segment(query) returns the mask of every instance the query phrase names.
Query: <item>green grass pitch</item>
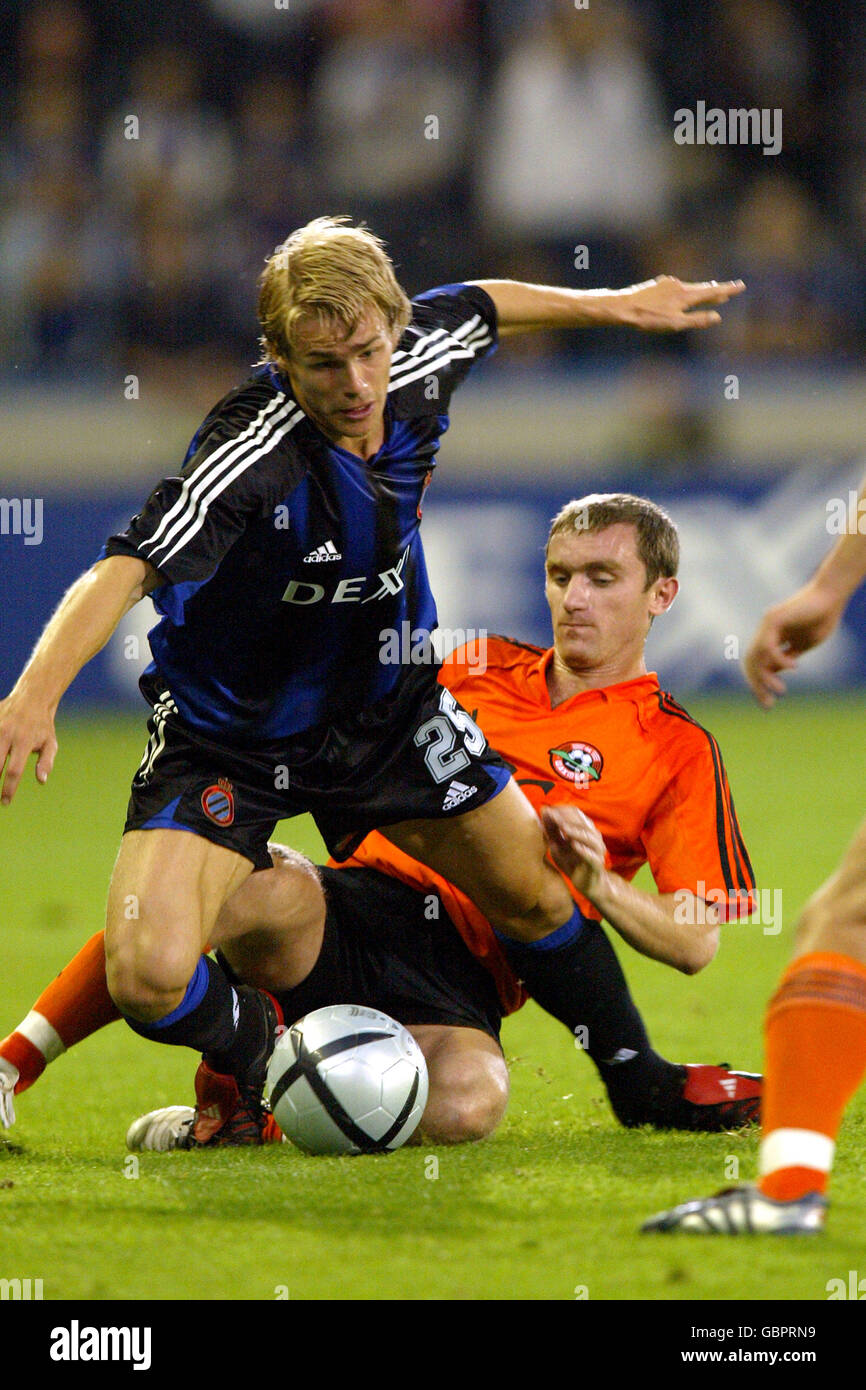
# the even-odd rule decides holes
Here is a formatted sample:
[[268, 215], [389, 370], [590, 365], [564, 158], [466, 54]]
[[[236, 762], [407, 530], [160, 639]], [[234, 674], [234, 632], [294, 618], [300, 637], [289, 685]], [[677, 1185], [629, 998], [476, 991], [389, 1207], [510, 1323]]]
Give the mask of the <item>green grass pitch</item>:
[[[502, 1039], [511, 1068], [512, 1098], [500, 1130], [483, 1144], [453, 1148], [409, 1147], [389, 1157], [308, 1159], [285, 1145], [262, 1151], [127, 1156], [123, 1143], [127, 1124], [146, 1108], [190, 1099], [195, 1058], [188, 1050], [157, 1047], [117, 1023], [56, 1062], [33, 1090], [18, 1098], [18, 1125], [0, 1141], [0, 1278], [42, 1278], [45, 1299], [271, 1299], [676, 1300], [827, 1299], [826, 1282], [858, 1267], [866, 1237], [866, 1100], [854, 1101], [841, 1132], [828, 1234], [814, 1241], [716, 1240], [638, 1236], [640, 1219], [661, 1207], [754, 1176], [756, 1135], [667, 1136], [617, 1127], [592, 1068], [561, 1027], [531, 1006], [506, 1022]], [[748, 704], [701, 699], [689, 706], [722, 743], [742, 827], [761, 887], [782, 892], [783, 926], [777, 935], [753, 924], [728, 926], [717, 960], [693, 980], [623, 950], [627, 974], [656, 1046], [672, 1058], [760, 1068], [762, 1009], [788, 955], [798, 907], [834, 865], [862, 813], [865, 738], [860, 700], [793, 700], [767, 716]], [[0, 1035], [12, 1028], [84, 938], [102, 925], [104, 899], [131, 776], [143, 746], [144, 720], [61, 721], [59, 762], [46, 789], [28, 777], [12, 807], [0, 812]], [[283, 825], [281, 836], [316, 857], [321, 848], [311, 822]]]

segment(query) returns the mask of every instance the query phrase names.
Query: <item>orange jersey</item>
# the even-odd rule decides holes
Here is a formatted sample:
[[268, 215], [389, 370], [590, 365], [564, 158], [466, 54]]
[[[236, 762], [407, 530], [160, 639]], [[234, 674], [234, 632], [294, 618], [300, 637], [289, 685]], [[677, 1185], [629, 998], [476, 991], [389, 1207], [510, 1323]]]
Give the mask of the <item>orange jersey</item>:
[[[688, 890], [720, 907], [723, 919], [748, 914], [752, 909], [753, 872], [739, 828], [718, 744], [659, 684], [655, 674], [574, 695], [552, 709], [545, 676], [554, 652], [496, 636], [487, 639], [486, 670], [478, 668], [478, 647], [461, 648], [444, 662], [439, 678], [479, 723], [491, 745], [512, 765], [513, 775], [537, 812], [543, 805], [576, 804], [595, 824], [606, 842], [608, 867], [629, 881], [648, 862], [659, 894]], [[373, 831], [347, 864], [371, 867], [393, 875], [423, 891], [436, 892], [472, 951], [494, 973], [505, 1012], [511, 1012], [526, 999], [486, 919], [464, 894]], [[572, 888], [572, 894], [586, 915], [598, 919], [598, 911]]]

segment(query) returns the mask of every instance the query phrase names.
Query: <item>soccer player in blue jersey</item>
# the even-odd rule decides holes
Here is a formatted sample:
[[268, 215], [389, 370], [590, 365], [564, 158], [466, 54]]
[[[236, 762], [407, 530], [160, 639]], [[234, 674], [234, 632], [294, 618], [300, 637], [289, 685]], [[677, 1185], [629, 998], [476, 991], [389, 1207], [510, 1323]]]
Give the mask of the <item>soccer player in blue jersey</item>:
[[686, 285], [668, 276], [622, 291], [583, 292], [496, 281], [451, 285], [407, 301], [381, 243], [365, 229], [324, 217], [295, 232], [267, 261], [258, 296], [264, 359], [248, 380], [217, 404], [195, 436], [179, 474], [160, 482], [124, 534], [111, 537], [95, 565], [70, 588], [0, 712], [0, 767], [7, 766], [0, 801], [9, 804], [32, 751], [38, 780], [47, 780], [57, 750], [53, 716], [64, 690], [134, 604], [150, 592], [162, 619], [150, 636], [153, 658], [141, 685], [153, 711], [109, 893], [105, 946], [110, 993], [132, 1028], [150, 1038], [203, 1051], [210, 1071], [237, 1081], [238, 1107], [230, 1123], [245, 1131], [263, 1124], [259, 1094], [278, 1019], [266, 993], [232, 983], [203, 951], [224, 901], [254, 869], [270, 866], [267, 843], [278, 820], [310, 810], [334, 858], [345, 859], [373, 827], [467, 893], [494, 926], [531, 992], [555, 993], [585, 923], [557, 871], [547, 861], [540, 822], [481, 731], [426, 665], [389, 665], [380, 659], [382, 629], [431, 630], [436, 620], [419, 534], [421, 507], [454, 389], [503, 332], [614, 323], [667, 331], [717, 322], [719, 305], [744, 288], [740, 283]]

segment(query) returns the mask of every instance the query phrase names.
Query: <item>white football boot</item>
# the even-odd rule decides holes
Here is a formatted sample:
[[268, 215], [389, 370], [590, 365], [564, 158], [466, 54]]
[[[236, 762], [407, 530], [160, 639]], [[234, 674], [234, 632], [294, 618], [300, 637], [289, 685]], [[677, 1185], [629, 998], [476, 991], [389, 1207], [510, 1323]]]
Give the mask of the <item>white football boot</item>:
[[133, 1151], [153, 1151], [164, 1152], [187, 1146], [185, 1142], [188, 1138], [195, 1115], [194, 1107], [175, 1105], [151, 1111], [135, 1120], [128, 1129], [126, 1137], [127, 1148]]
[[5, 1059], [0, 1056], [0, 1125], [7, 1130], [15, 1124], [14, 1098], [14, 1088], [19, 1078], [19, 1070]]
[[785, 1235], [818, 1233], [823, 1231], [827, 1202], [821, 1194], [812, 1192], [792, 1201], [777, 1201], [767, 1197], [751, 1184], [724, 1190], [709, 1198], [689, 1201], [652, 1217], [642, 1225], [641, 1232], [684, 1232], [706, 1234], [772, 1234]]

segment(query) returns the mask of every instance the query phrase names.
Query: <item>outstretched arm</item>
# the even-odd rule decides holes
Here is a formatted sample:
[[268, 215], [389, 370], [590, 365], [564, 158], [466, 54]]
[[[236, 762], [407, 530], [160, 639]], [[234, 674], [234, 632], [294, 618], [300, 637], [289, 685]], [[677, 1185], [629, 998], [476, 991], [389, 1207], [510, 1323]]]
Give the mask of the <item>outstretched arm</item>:
[[839, 538], [809, 581], [786, 600], [767, 610], [752, 640], [744, 661], [746, 678], [760, 704], [769, 709], [786, 690], [786, 684], [780, 673], [795, 669], [800, 655], [823, 642], [837, 627], [850, 599], [866, 578], [866, 535], [860, 532], [858, 523], [861, 512], [866, 512], [866, 480], [859, 491], [856, 515], [852, 530]]
[[702, 903], [701, 911], [683, 912], [682, 894], [654, 894], [638, 888], [606, 867], [606, 852], [603, 838], [591, 819], [574, 806], [557, 805], [543, 808], [542, 816], [552, 859], [625, 941], [640, 953], [688, 974], [695, 974], [713, 959], [719, 943], [719, 912], [715, 907]]
[[79, 671], [107, 642], [124, 614], [159, 583], [158, 573], [149, 563], [129, 556], [115, 556], [99, 561], [79, 578], [66, 593], [9, 696], [0, 703], [0, 773], [6, 767], [0, 802], [4, 806], [11, 802], [31, 752], [37, 752], [36, 777], [44, 784], [52, 769], [57, 749], [53, 718], [62, 695]]
[[721, 321], [716, 309], [699, 309], [700, 305], [722, 305], [745, 289], [743, 281], [687, 283], [671, 276], [660, 277], [620, 290], [580, 290], [533, 285], [510, 280], [472, 281], [486, 291], [496, 305], [500, 335], [523, 331], [557, 328], [565, 329], [597, 326], [626, 325], [646, 330], [666, 332], [708, 327]]

